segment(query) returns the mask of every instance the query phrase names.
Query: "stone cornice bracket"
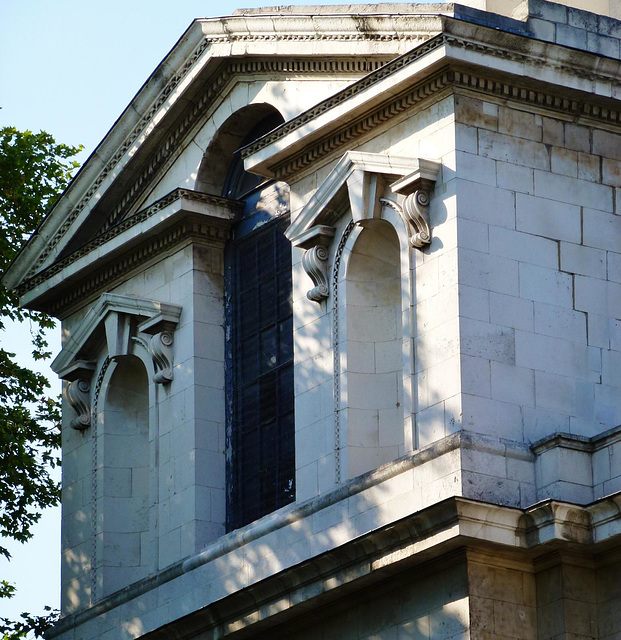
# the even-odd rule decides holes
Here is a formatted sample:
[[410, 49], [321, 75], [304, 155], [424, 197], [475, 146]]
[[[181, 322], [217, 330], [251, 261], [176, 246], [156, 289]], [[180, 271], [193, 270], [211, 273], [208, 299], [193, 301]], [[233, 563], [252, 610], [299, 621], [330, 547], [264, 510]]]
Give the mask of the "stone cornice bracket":
[[90, 427], [92, 415], [91, 408], [91, 379], [96, 366], [93, 362], [83, 361], [76, 361], [71, 368], [64, 372], [64, 378], [68, 383], [65, 389], [65, 396], [71, 407], [78, 414], [70, 422], [70, 426], [77, 430], [82, 431]]
[[423, 159], [417, 159], [417, 169], [391, 185], [391, 190], [395, 193], [405, 196], [402, 204], [396, 206], [395, 202], [383, 199], [383, 203], [393, 207], [400, 213], [408, 229], [409, 242], [412, 247], [421, 248], [431, 243], [431, 231], [429, 209], [430, 197], [434, 187], [440, 167], [439, 163]]
[[147, 349], [152, 359], [154, 369], [153, 382], [160, 384], [165, 384], [173, 381], [174, 361], [174, 332], [177, 323], [160, 315], [148, 320], [140, 325], [139, 324], [138, 330], [151, 336], [147, 343]]
[[329, 296], [328, 258], [329, 253], [328, 248], [335, 234], [335, 228], [327, 225], [318, 225], [300, 236], [294, 245], [306, 250], [302, 259], [302, 266], [315, 286], [306, 292], [309, 300], [320, 303]]

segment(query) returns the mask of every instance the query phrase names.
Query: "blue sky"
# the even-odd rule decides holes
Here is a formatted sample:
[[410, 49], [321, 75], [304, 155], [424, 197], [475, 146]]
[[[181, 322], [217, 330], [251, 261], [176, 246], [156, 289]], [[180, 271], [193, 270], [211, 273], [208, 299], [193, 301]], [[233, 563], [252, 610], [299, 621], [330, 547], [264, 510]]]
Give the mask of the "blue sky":
[[[111, 0], [96, 3], [91, 0], [0, 0], [0, 125], [49, 132], [60, 142], [86, 147], [79, 160], [85, 161], [156, 66], [173, 46], [194, 18], [229, 14], [237, 8], [267, 6], [269, 2], [254, 0], [208, 2], [193, 0]], [[58, 509], [48, 511], [36, 529], [34, 539], [26, 545], [12, 545], [13, 558], [10, 564], [0, 561], [0, 579], [8, 579], [18, 585], [18, 596], [12, 600], [0, 602], [0, 616], [17, 616], [23, 609], [38, 614], [46, 603], [58, 608], [60, 595], [60, 513]], [[0, 341], [18, 351], [23, 362], [28, 361], [29, 327], [13, 327], [0, 335]], [[287, 5], [303, 5], [311, 2], [288, 0]], [[55, 334], [52, 339], [56, 352], [60, 347]], [[341, 4], [335, 1], [320, 4]]]

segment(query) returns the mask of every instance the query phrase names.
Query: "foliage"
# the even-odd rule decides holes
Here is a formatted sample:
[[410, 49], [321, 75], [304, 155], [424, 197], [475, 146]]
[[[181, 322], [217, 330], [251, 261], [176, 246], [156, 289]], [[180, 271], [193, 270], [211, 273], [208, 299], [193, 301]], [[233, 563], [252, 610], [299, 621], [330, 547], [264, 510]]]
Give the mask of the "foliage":
[[[25, 542], [32, 536], [31, 528], [40, 519], [41, 509], [59, 503], [60, 488], [50, 475], [50, 470], [59, 465], [60, 414], [58, 401], [46, 396], [49, 383], [45, 377], [18, 364], [14, 353], [0, 347], [0, 537]], [[0, 131], [0, 224], [3, 231], [0, 235], [0, 272], [7, 269], [28, 237], [35, 232], [45, 213], [69, 182], [78, 164], [70, 159], [82, 149], [57, 143], [49, 133], [21, 132], [11, 127], [2, 127]], [[0, 329], [5, 329], [7, 321], [30, 322], [33, 357], [38, 360], [49, 357], [44, 331], [54, 326], [53, 319], [41, 312], [19, 309], [17, 295], [0, 285]], [[6, 638], [23, 638], [29, 629], [39, 635], [55, 614], [40, 616], [22, 615], [22, 620], [14, 623], [0, 617], [0, 631]], [[0, 598], [13, 596], [14, 586], [0, 580]], [[11, 558], [7, 548], [0, 543], [0, 555]]]

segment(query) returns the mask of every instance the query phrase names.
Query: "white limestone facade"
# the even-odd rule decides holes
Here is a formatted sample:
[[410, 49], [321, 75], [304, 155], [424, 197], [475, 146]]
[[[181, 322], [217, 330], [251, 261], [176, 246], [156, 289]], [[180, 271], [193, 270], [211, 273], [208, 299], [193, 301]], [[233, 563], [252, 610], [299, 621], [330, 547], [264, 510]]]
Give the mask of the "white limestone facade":
[[[453, 639], [616, 639], [621, 633], [621, 28], [617, 2], [474, 1], [459, 5], [394, 4], [266, 8], [195, 21], [103, 141], [4, 278], [26, 307], [45, 310], [63, 320], [63, 349], [52, 367], [66, 381], [63, 420], [62, 620], [47, 635], [60, 640], [138, 638]], [[278, 371], [278, 383], [243, 380], [255, 342], [261, 370]], [[244, 332], [256, 314], [281, 313], [252, 334]], [[268, 230], [278, 228], [281, 239], [268, 244]], [[273, 423], [284, 429], [269, 440]]]

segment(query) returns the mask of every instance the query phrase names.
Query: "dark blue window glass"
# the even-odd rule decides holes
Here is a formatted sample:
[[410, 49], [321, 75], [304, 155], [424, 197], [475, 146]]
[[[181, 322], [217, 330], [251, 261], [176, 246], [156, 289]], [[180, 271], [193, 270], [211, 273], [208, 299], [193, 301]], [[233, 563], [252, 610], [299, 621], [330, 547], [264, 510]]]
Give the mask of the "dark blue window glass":
[[[238, 528], [295, 500], [295, 474], [292, 299], [291, 264], [291, 245], [283, 234], [288, 224], [288, 215], [279, 213], [288, 209], [288, 194], [283, 194], [263, 179], [244, 172], [242, 160], [237, 153], [231, 163], [223, 195], [245, 201], [244, 211], [234, 230], [226, 254], [227, 362], [226, 389], [227, 395], [228, 500], [227, 525], [229, 530]], [[261, 122], [246, 136], [245, 145], [282, 123], [281, 114], [273, 114]], [[260, 201], [266, 194], [280, 206], [270, 207]]]

